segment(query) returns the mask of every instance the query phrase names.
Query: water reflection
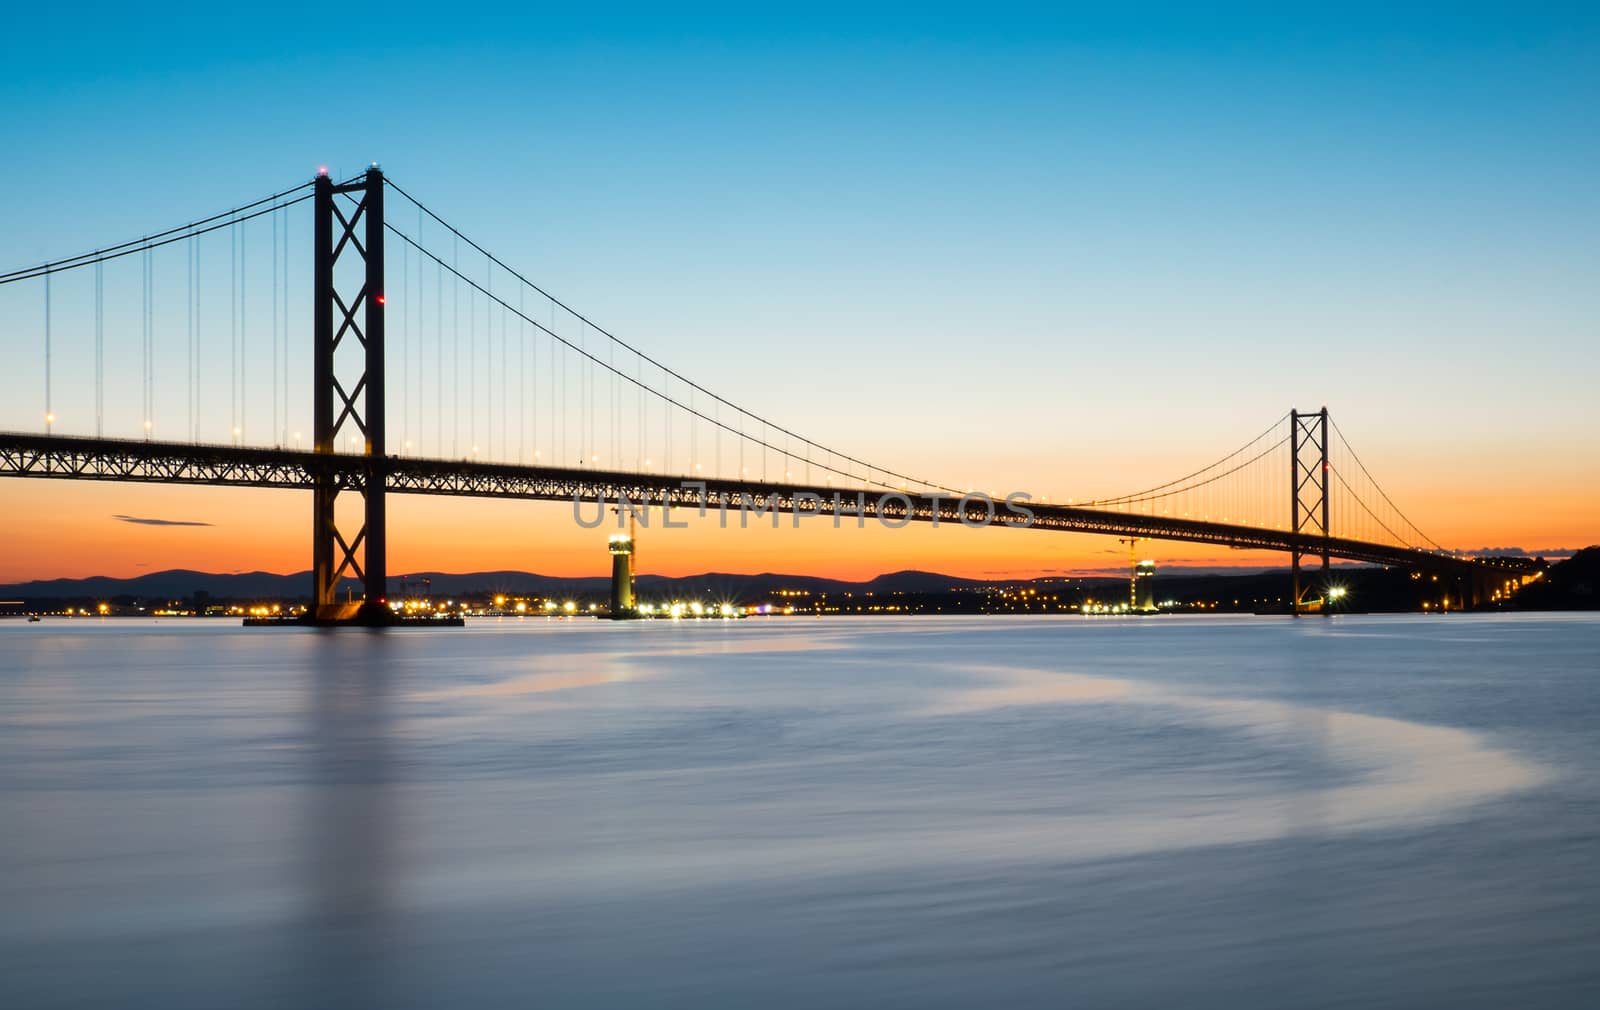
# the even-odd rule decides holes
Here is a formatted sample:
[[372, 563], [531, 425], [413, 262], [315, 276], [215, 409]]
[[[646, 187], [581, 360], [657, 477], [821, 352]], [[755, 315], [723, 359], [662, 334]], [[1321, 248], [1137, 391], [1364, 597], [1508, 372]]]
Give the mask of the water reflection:
[[398, 839], [396, 750], [398, 745], [392, 711], [394, 664], [401, 657], [401, 644], [392, 635], [321, 633], [307, 655], [309, 699], [305, 711], [302, 821], [299, 832], [300, 910], [285, 931], [295, 939], [296, 964], [287, 975], [293, 991], [329, 1006], [376, 1007], [386, 1004], [386, 954], [395, 942]]

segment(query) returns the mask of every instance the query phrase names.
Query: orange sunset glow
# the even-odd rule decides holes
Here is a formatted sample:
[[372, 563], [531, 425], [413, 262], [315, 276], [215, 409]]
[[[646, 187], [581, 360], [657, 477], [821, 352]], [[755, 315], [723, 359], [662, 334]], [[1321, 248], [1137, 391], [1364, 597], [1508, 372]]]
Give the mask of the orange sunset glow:
[[[310, 496], [307, 492], [77, 483], [64, 501], [57, 481], [22, 479], [0, 487], [14, 520], [11, 547], [0, 558], [0, 582], [107, 575], [127, 577], [173, 567], [216, 572], [248, 571], [295, 572], [309, 568]], [[778, 530], [759, 517], [741, 531], [736, 514], [724, 530], [713, 513], [703, 520], [685, 509], [672, 517], [689, 527], [664, 529], [654, 511], [652, 528], [639, 531], [639, 573], [677, 576], [712, 572], [808, 574], [857, 581], [895, 570], [915, 569], [971, 578], [1021, 578], [1124, 568], [1128, 550], [1108, 537], [1027, 530], [908, 527], [888, 530], [871, 521], [861, 530], [847, 519], [835, 530], [828, 519], [783, 517]], [[569, 578], [605, 574], [605, 535], [615, 528], [582, 529], [568, 504], [393, 495], [390, 499], [390, 572], [520, 570]], [[1523, 517], [1515, 544], [1502, 544], [1507, 515], [1516, 515], [1517, 495], [1478, 493], [1471, 483], [1423, 498], [1420, 508], [1438, 538], [1468, 548], [1517, 546], [1534, 553], [1582, 546], [1593, 531], [1589, 495], [1600, 475], [1591, 472], [1548, 481], [1539, 513]], [[1284, 565], [1283, 555], [1164, 541], [1140, 548], [1166, 565], [1256, 568]], [[118, 520], [116, 515], [211, 523], [206, 526], [141, 525]], [[588, 502], [582, 515], [592, 518], [595, 504]]]

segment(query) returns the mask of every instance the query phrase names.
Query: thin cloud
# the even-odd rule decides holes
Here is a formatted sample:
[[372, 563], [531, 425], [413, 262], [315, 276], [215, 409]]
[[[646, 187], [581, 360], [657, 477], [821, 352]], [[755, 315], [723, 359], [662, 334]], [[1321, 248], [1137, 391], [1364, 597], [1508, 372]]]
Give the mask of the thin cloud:
[[210, 527], [215, 525], [209, 522], [197, 521], [173, 520], [169, 519], [145, 517], [138, 517], [118, 514], [111, 517], [117, 520], [128, 523], [144, 525], [170, 527]]
[[1532, 558], [1537, 557], [1569, 557], [1577, 552], [1577, 548], [1553, 548], [1545, 550], [1526, 550], [1520, 547], [1509, 546], [1497, 547], [1485, 546], [1471, 552], [1475, 554], [1501, 556]]

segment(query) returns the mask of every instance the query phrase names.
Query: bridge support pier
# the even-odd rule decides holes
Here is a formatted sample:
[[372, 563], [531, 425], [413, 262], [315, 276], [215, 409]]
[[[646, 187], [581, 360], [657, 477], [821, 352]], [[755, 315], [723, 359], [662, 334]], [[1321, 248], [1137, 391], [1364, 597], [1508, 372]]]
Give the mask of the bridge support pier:
[[1320, 565], [1315, 580], [1320, 612], [1328, 617], [1327, 597], [1330, 566], [1329, 467], [1328, 412], [1325, 406], [1314, 414], [1291, 410], [1291, 480], [1292, 590], [1291, 603], [1293, 616], [1298, 617], [1307, 609], [1308, 586], [1303, 575], [1303, 557], [1320, 554]]
[[[388, 624], [395, 618], [387, 603], [385, 487], [386, 483], [384, 323], [384, 194], [382, 172], [375, 165], [358, 181], [337, 186], [324, 172], [314, 184], [314, 276], [313, 280], [314, 400], [314, 453], [327, 456], [339, 451], [341, 433], [349, 427], [359, 431], [365, 462], [357, 477], [330, 467], [319, 468], [313, 480], [313, 620], [318, 623]], [[359, 494], [362, 502], [361, 525], [352, 532], [340, 529], [336, 506], [341, 493]], [[351, 295], [348, 279], [342, 296], [338, 265], [353, 258], [361, 260], [360, 285]], [[338, 600], [338, 584], [347, 571], [363, 582], [363, 601]]]

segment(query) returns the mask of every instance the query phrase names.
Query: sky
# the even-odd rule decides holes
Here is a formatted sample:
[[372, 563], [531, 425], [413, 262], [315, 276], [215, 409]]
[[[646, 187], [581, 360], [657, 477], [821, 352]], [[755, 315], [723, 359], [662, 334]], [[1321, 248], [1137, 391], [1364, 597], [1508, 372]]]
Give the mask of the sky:
[[[1328, 407], [1385, 489], [1432, 538], [1451, 547], [1573, 548], [1596, 541], [1600, 446], [1592, 391], [1599, 333], [1600, 14], [1581, 5], [1341, 5], [1311, 12], [1252, 5], [807, 7], [803, 15], [704, 7], [668, 15], [618, 4], [595, 18], [560, 8], [385, 4], [370, 20], [272, 8], [34, 7], [10, 14], [0, 50], [0, 270], [28, 266], [191, 220], [306, 181], [321, 165], [343, 178], [373, 162], [462, 231], [591, 319], [700, 384], [819, 442], [941, 483], [1086, 499], [1161, 483], [1239, 447], [1288, 410]], [[292, 571], [308, 567], [308, 494], [8, 480], [0, 490], [9, 521], [0, 581], [189, 568]], [[1125, 548], [1099, 537], [941, 529], [727, 531], [700, 524], [641, 539], [641, 571], [799, 571], [856, 578], [904, 568], [1023, 576], [1120, 564]], [[207, 246], [201, 438], [221, 442], [243, 420], [251, 442], [287, 442], [308, 423], [307, 216], [287, 213], [289, 261], [276, 288], [267, 219], [251, 226], [243, 313], [230, 319], [230, 241]], [[576, 576], [605, 570], [603, 539], [559, 505], [400, 498], [391, 504], [391, 570], [521, 569]], [[391, 439], [445, 431], [425, 334], [432, 280], [408, 260], [398, 288], [391, 247], [389, 333], [404, 324], [406, 377], [390, 376]], [[33, 282], [0, 288], [0, 429], [39, 431], [43, 414], [42, 295]], [[52, 406], [60, 431], [93, 431], [92, 279], [82, 270], [54, 281]], [[144, 412], [137, 260], [106, 269], [106, 434], [138, 436]], [[158, 437], [189, 430], [183, 252], [157, 262], [152, 412]], [[1165, 543], [1149, 548], [1163, 564], [1269, 564], [1281, 559]], [[559, 451], [535, 380], [528, 441]], [[270, 336], [289, 346], [288, 381], [273, 377]], [[494, 430], [493, 400], [469, 407], [470, 424]], [[117, 515], [211, 524], [131, 524]]]

